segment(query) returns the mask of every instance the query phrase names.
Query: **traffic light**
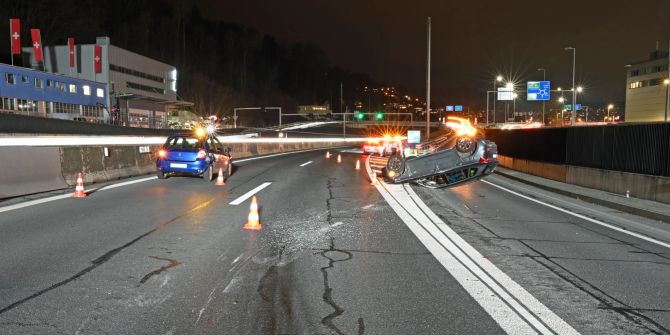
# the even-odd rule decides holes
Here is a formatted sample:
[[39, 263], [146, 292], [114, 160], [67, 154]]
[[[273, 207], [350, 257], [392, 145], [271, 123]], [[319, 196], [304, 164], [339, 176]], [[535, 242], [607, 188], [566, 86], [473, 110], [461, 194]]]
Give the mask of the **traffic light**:
[[376, 120], [383, 120], [384, 118], [384, 114], [381, 112], [377, 112], [375, 116]]
[[355, 114], [355, 118], [360, 121], [363, 120], [364, 116], [364, 113], [361, 111], [356, 111]]

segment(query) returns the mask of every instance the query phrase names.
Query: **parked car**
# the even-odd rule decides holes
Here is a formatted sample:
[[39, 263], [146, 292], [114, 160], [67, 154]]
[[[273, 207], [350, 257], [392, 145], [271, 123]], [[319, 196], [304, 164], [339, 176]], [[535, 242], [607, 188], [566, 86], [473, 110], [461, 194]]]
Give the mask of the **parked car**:
[[159, 179], [164, 179], [171, 175], [192, 175], [201, 177], [207, 181], [213, 180], [218, 174], [219, 170], [223, 171], [225, 180], [231, 175], [232, 169], [232, 158], [230, 152], [230, 148], [225, 148], [214, 134], [206, 132], [203, 128], [198, 128], [194, 133], [176, 134], [169, 137], [159, 151], [156, 163], [157, 175]]

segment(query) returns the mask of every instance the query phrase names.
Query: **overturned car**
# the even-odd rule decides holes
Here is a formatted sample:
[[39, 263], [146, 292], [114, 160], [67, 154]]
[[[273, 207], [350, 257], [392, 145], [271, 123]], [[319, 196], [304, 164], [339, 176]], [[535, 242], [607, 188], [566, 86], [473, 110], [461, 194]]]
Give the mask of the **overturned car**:
[[449, 187], [479, 179], [492, 173], [498, 164], [496, 144], [477, 135], [477, 130], [469, 124], [469, 120], [455, 119], [459, 122], [451, 124], [453, 131], [432, 141], [419, 144], [419, 149], [417, 153], [411, 153], [398, 151], [391, 156], [382, 172], [383, 177], [390, 183], [398, 183], [413, 182], [429, 188], [440, 188]]

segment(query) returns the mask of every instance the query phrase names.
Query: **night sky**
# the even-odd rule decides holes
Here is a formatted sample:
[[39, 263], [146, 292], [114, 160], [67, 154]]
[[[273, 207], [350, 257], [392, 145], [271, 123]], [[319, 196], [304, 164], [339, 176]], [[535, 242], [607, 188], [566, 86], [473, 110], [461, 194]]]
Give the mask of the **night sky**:
[[210, 18], [239, 23], [287, 41], [312, 43], [323, 49], [333, 63], [349, 70], [367, 73], [377, 80], [407, 88], [409, 93], [425, 95], [426, 17], [431, 15], [433, 44], [432, 99], [440, 103], [485, 104], [485, 89], [492, 89], [492, 79], [499, 73], [520, 83], [517, 89], [525, 90], [525, 80], [542, 80], [542, 73], [537, 71], [539, 67], [547, 69], [547, 79], [552, 81], [552, 89], [558, 86], [565, 88], [571, 85], [572, 53], [563, 49], [568, 45], [577, 48], [577, 83], [584, 87], [586, 93], [579, 99], [588, 104], [625, 101], [625, 64], [646, 59], [659, 40], [662, 49], [667, 50], [670, 37], [670, 0], [606, 1], [571, 0], [551, 1], [412, 1], [348, 0], [232, 1], [200, 0], [204, 15]]

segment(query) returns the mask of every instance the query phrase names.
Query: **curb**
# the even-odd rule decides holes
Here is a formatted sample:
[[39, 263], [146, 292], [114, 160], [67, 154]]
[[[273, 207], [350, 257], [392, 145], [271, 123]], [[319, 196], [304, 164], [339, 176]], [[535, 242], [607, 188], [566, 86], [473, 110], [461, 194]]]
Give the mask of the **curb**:
[[503, 172], [496, 170], [495, 173], [510, 179], [548, 191], [570, 197], [582, 200], [591, 203], [618, 210], [624, 212], [644, 217], [655, 220], [662, 221], [666, 223], [670, 223], [670, 215], [660, 213], [614, 202], [574, 192], [572, 192], [557, 188], [534, 182]]

